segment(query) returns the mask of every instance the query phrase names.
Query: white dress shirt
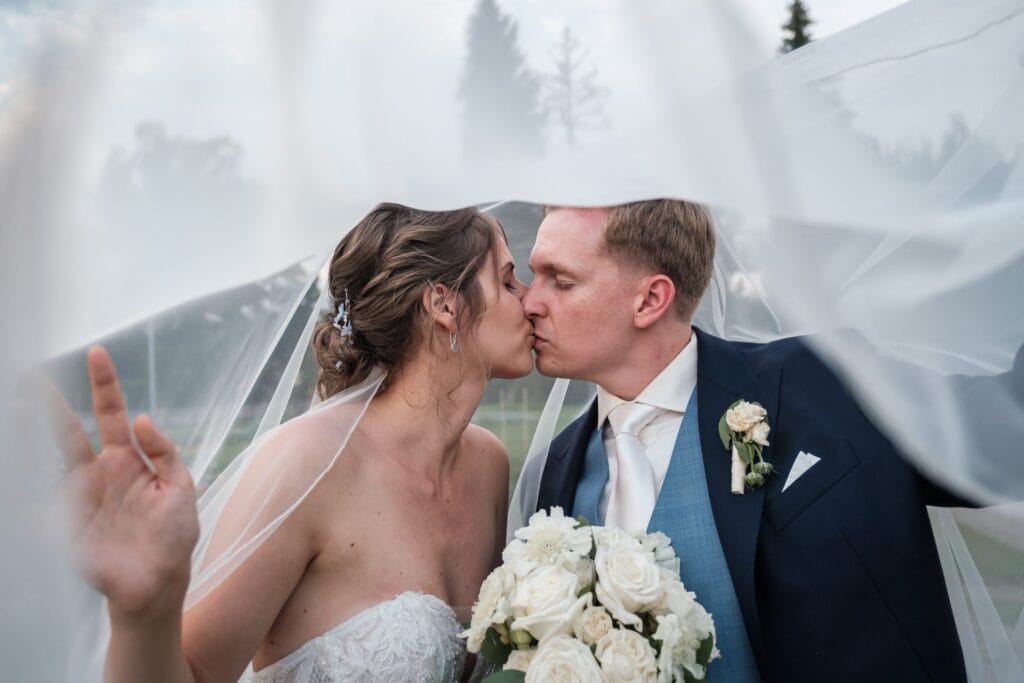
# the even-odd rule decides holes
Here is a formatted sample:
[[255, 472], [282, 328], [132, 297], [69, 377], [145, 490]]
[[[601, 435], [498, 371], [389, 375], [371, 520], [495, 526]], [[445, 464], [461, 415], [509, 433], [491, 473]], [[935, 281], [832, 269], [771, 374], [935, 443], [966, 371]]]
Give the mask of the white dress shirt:
[[[655, 406], [658, 410], [652, 421], [640, 431], [638, 438], [652, 466], [656, 487], [659, 494], [665, 479], [678, 433], [684, 414], [697, 380], [697, 337], [691, 333], [691, 338], [683, 349], [637, 397], [634, 401]], [[610, 462], [615, 459], [615, 436], [607, 422], [607, 416], [612, 409], [625, 401], [598, 386], [597, 390], [598, 412], [598, 425], [602, 426], [602, 435], [605, 451]], [[598, 502], [598, 514], [605, 520], [613, 483], [609, 477]]]

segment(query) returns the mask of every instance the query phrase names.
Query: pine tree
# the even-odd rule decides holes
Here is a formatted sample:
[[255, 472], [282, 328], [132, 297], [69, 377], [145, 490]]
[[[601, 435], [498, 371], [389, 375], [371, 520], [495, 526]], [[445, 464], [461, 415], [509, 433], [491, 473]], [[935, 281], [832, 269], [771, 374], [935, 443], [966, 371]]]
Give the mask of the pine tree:
[[597, 85], [596, 68], [586, 64], [586, 51], [566, 26], [562, 40], [553, 53], [554, 71], [544, 79], [544, 100], [547, 112], [553, 123], [563, 134], [567, 147], [575, 147], [579, 130], [601, 124], [605, 120], [600, 100], [607, 95], [606, 90]]
[[780, 50], [783, 55], [807, 44], [813, 40], [807, 28], [814, 22], [810, 19], [807, 9], [800, 0], [793, 0], [788, 7], [790, 13], [789, 20], [781, 26], [788, 35], [784, 37]]
[[543, 150], [543, 115], [539, 108], [539, 79], [527, 66], [518, 45], [518, 29], [514, 20], [500, 11], [494, 0], [480, 0], [468, 24], [467, 34], [468, 52], [458, 94], [463, 104], [463, 151], [467, 156], [481, 158], [538, 154]]

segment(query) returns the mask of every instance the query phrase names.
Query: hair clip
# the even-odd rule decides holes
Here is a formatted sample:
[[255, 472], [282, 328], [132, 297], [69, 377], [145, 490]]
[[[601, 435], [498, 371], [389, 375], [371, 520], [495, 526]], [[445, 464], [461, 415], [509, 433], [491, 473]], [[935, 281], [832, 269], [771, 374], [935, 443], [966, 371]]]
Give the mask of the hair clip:
[[349, 315], [350, 302], [347, 287], [344, 291], [344, 300], [338, 304], [337, 310], [337, 314], [334, 319], [333, 327], [338, 330], [343, 338], [347, 338], [350, 342], [353, 333], [353, 329]]

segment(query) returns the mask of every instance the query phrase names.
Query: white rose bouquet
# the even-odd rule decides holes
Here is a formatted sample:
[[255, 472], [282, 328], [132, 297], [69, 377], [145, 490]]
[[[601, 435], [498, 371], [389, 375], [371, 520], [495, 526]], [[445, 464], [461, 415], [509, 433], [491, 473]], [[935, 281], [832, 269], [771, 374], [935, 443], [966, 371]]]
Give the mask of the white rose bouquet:
[[718, 657], [713, 619], [679, 580], [679, 561], [664, 533], [631, 535], [616, 528], [587, 526], [585, 521], [569, 518], [557, 507], [536, 513], [503, 552], [503, 563], [484, 580], [469, 626], [462, 634], [470, 652], [479, 653], [503, 670], [484, 679], [492, 683], [518, 681], [604, 681], [610, 683], [637, 681], [664, 683], [703, 681], [708, 663]]

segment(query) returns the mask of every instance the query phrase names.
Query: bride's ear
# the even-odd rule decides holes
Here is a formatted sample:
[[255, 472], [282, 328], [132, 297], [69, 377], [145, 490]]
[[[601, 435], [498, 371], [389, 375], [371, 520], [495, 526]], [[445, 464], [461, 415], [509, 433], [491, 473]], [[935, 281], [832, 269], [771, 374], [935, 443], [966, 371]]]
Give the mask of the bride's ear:
[[422, 302], [425, 310], [431, 320], [449, 332], [455, 332], [457, 328], [457, 315], [455, 295], [449, 288], [442, 284], [436, 283], [424, 290]]

